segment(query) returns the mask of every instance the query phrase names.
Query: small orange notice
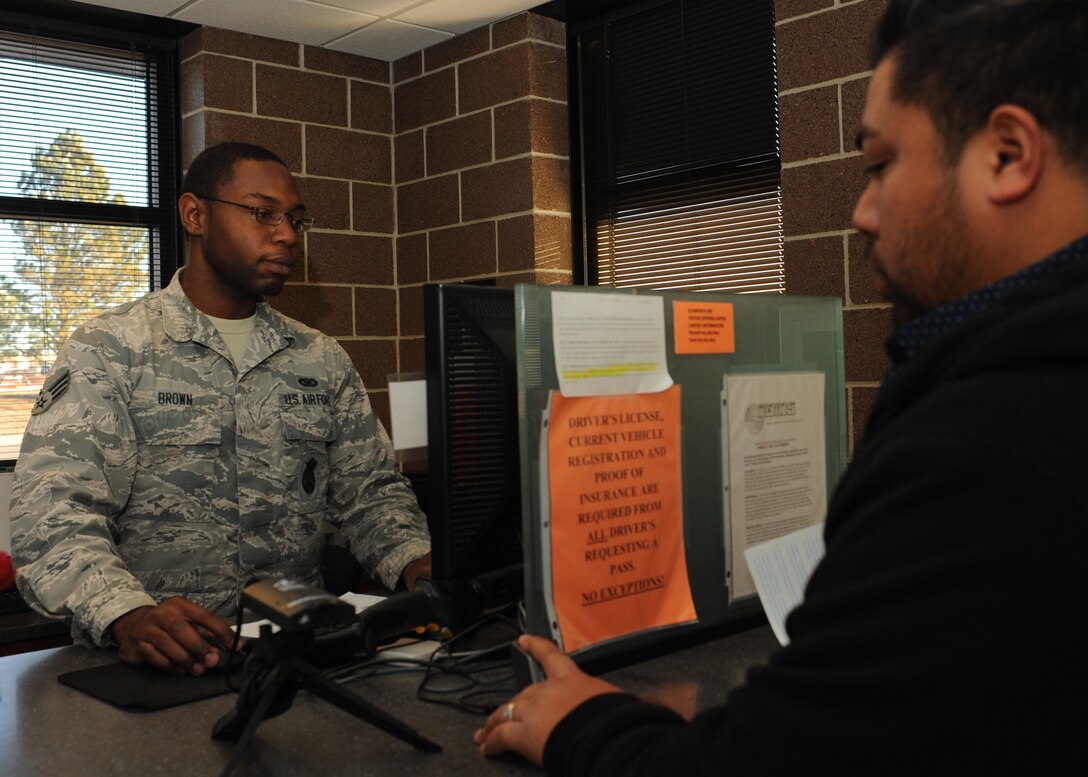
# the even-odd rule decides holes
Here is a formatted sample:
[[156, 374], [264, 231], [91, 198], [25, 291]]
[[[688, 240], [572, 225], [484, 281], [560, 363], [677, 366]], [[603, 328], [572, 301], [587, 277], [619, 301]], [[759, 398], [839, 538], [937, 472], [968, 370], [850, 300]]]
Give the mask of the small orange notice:
[[735, 353], [735, 337], [733, 303], [682, 301], [674, 301], [673, 310], [675, 353], [682, 354]]
[[697, 618], [689, 586], [683, 537], [680, 438], [680, 385], [660, 393], [570, 398], [554, 393], [548, 431], [550, 523], [553, 598], [564, 650], [570, 652], [606, 640], [651, 628], [693, 621]]

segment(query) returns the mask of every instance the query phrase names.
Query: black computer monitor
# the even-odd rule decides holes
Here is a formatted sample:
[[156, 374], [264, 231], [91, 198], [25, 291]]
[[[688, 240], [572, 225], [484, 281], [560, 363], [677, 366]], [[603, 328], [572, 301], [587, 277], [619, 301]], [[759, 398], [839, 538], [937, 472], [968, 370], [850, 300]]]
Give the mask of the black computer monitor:
[[517, 402], [515, 309], [514, 290], [466, 284], [431, 284], [424, 288], [425, 351], [429, 458], [428, 522], [432, 540], [433, 580], [452, 595], [461, 620], [477, 619], [485, 613], [519, 601], [523, 592], [520, 483]]

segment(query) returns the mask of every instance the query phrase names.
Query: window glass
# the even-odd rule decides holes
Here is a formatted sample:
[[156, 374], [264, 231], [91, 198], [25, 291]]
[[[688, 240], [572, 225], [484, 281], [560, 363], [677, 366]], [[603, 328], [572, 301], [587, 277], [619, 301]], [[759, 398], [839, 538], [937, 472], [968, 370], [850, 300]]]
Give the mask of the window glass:
[[774, 6], [770, 0], [727, 4], [716, 0], [678, 0], [636, 10], [580, 31], [577, 39], [586, 281], [602, 285], [750, 292], [784, 291], [784, 242], [782, 226], [774, 38]]
[[159, 285], [176, 260], [176, 229], [173, 225], [173, 122], [164, 122], [158, 96], [163, 93], [163, 55], [135, 45], [110, 46], [51, 37], [40, 32], [0, 29], [0, 316], [0, 459], [15, 453], [39, 389], [62, 344], [81, 323], [104, 310], [136, 298]]

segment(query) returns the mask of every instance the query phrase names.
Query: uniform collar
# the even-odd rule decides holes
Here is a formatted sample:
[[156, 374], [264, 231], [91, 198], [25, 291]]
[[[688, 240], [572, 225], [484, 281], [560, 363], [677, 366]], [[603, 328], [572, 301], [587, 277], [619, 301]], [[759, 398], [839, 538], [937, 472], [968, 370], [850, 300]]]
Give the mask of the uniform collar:
[[[208, 318], [197, 309], [185, 294], [180, 280], [186, 268], [182, 267], [177, 270], [170, 283], [162, 292], [161, 298], [165, 333], [176, 342], [194, 341], [225, 352], [225, 346], [218, 331]], [[260, 301], [256, 307], [255, 343], [261, 358], [288, 346], [295, 338], [281, 315], [272, 310], [267, 303]]]

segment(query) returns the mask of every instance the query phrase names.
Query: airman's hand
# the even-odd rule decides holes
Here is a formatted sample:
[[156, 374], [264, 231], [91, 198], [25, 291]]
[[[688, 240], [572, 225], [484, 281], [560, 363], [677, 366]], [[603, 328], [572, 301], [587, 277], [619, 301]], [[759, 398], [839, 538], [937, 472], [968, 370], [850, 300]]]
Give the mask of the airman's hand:
[[198, 676], [217, 665], [220, 659], [214, 643], [218, 642], [229, 647], [234, 639], [234, 633], [227, 622], [213, 612], [181, 597], [173, 597], [153, 607], [141, 607], [131, 611], [115, 620], [110, 627], [113, 636], [119, 645], [119, 653], [122, 660], [133, 665], [148, 665], [178, 674], [186, 673]]
[[432, 556], [429, 550], [425, 555], [408, 563], [402, 572], [401, 577], [408, 591], [414, 591], [418, 578], [430, 578], [432, 574]]

